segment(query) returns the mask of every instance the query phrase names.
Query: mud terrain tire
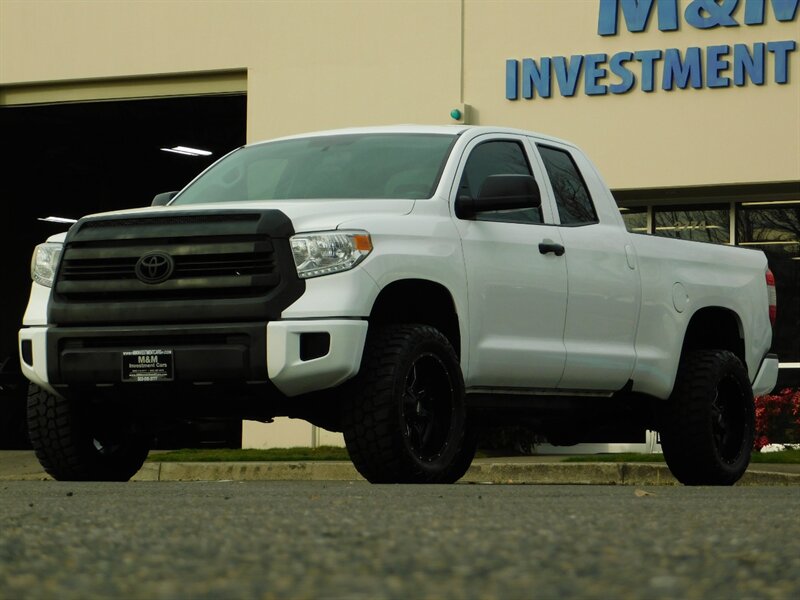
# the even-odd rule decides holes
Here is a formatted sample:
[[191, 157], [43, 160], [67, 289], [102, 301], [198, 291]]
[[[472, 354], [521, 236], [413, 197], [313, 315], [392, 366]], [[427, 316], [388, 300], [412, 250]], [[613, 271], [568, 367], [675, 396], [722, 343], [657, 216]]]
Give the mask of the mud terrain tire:
[[466, 415], [463, 380], [459, 362], [448, 339], [434, 328], [426, 325], [389, 325], [369, 335], [359, 376], [354, 380], [353, 391], [343, 402], [342, 424], [346, 445], [356, 469], [369, 481], [375, 483], [450, 483], [459, 479], [466, 471], [474, 455], [474, 442], [466, 433]]
[[30, 440], [37, 457], [47, 473], [59, 481], [127, 481], [140, 469], [149, 452], [150, 439], [131, 431], [130, 423], [121, 416], [107, 411], [102, 415], [88, 409], [87, 405], [52, 394], [36, 385], [29, 386], [27, 409]]
[[755, 415], [753, 393], [746, 370], [739, 358], [731, 352], [722, 350], [696, 350], [686, 354], [682, 360], [673, 394], [661, 408], [661, 441], [666, 462], [676, 479], [687, 485], [732, 485], [741, 478], [748, 466], [754, 438]]

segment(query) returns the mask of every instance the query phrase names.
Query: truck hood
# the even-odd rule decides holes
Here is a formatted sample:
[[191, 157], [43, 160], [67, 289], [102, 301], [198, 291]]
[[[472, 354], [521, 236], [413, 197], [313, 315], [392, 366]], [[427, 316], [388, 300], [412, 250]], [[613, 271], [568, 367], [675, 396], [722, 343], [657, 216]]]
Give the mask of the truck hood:
[[213, 203], [158, 207], [150, 207], [102, 213], [88, 216], [131, 215], [165, 215], [198, 210], [223, 212], [227, 210], [258, 209], [273, 209], [280, 210], [290, 218], [295, 232], [302, 232], [335, 229], [342, 223], [367, 218], [371, 215], [404, 215], [410, 213], [416, 200], [411, 199], [365, 199], [361, 200], [337, 199], [314, 199], [312, 200], [254, 201]]

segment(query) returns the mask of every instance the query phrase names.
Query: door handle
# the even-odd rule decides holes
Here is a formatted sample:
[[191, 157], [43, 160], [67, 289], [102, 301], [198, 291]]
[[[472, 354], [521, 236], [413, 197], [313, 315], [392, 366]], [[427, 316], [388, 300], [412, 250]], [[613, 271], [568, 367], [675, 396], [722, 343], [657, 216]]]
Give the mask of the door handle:
[[563, 245], [556, 243], [549, 242], [539, 243], [539, 252], [544, 255], [544, 254], [553, 253], [557, 256], [561, 256], [565, 253], [565, 249]]

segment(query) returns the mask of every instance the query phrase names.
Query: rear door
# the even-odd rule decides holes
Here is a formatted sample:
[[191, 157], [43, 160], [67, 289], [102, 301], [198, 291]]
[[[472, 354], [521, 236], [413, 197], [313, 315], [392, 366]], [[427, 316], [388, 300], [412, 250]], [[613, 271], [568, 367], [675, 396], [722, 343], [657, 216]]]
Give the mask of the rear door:
[[584, 156], [570, 147], [548, 140], [534, 143], [547, 176], [544, 187], [556, 206], [556, 218], [565, 253], [569, 294], [564, 331], [566, 362], [558, 387], [563, 390], [618, 390], [626, 384], [632, 373], [635, 361], [634, 343], [640, 304], [640, 285], [635, 256], [621, 219], [609, 219], [607, 207], [595, 206], [595, 195], [601, 201], [613, 203], [613, 199], [594, 174], [594, 169]]
[[[552, 252], [542, 253], [540, 244], [561, 245], [560, 228], [553, 223], [553, 212], [546, 199], [543, 208], [481, 213], [473, 220], [456, 220], [462, 242], [468, 285], [469, 366], [465, 375], [467, 388], [476, 389], [554, 388], [561, 377], [565, 360], [565, 350], [562, 338], [566, 312], [567, 276], [565, 259]], [[461, 159], [451, 202], [460, 194], [477, 195], [487, 176], [497, 174], [532, 174], [535, 178], [545, 199], [543, 167], [530, 154], [532, 148], [524, 137], [506, 134], [479, 136], [468, 145]]]

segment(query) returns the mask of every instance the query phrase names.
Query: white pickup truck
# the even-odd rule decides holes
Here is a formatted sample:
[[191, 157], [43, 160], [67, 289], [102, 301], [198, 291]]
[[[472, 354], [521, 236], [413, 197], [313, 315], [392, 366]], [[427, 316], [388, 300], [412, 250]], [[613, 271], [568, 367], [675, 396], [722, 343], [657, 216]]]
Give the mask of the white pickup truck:
[[30, 381], [28, 420], [31, 441], [46, 472], [61, 480], [127, 480], [143, 465], [153, 435], [176, 419], [202, 416], [267, 421], [285, 414], [341, 432], [358, 471], [371, 482], [454, 482], [463, 475], [473, 459], [479, 426], [522, 423], [561, 445], [644, 428], [659, 430], [666, 461], [676, 477], [685, 484], [733, 485], [748, 466], [754, 431], [754, 395], [771, 391], [777, 379], [778, 358], [769, 354], [775, 310], [774, 281], [761, 252], [628, 233], [610, 191], [588, 158], [568, 142], [512, 128], [403, 126], [321, 132], [249, 145], [226, 155], [179, 192], [158, 195], [150, 208], [88, 216], [36, 249], [32, 264], [32, 293], [19, 336], [22, 371]]

